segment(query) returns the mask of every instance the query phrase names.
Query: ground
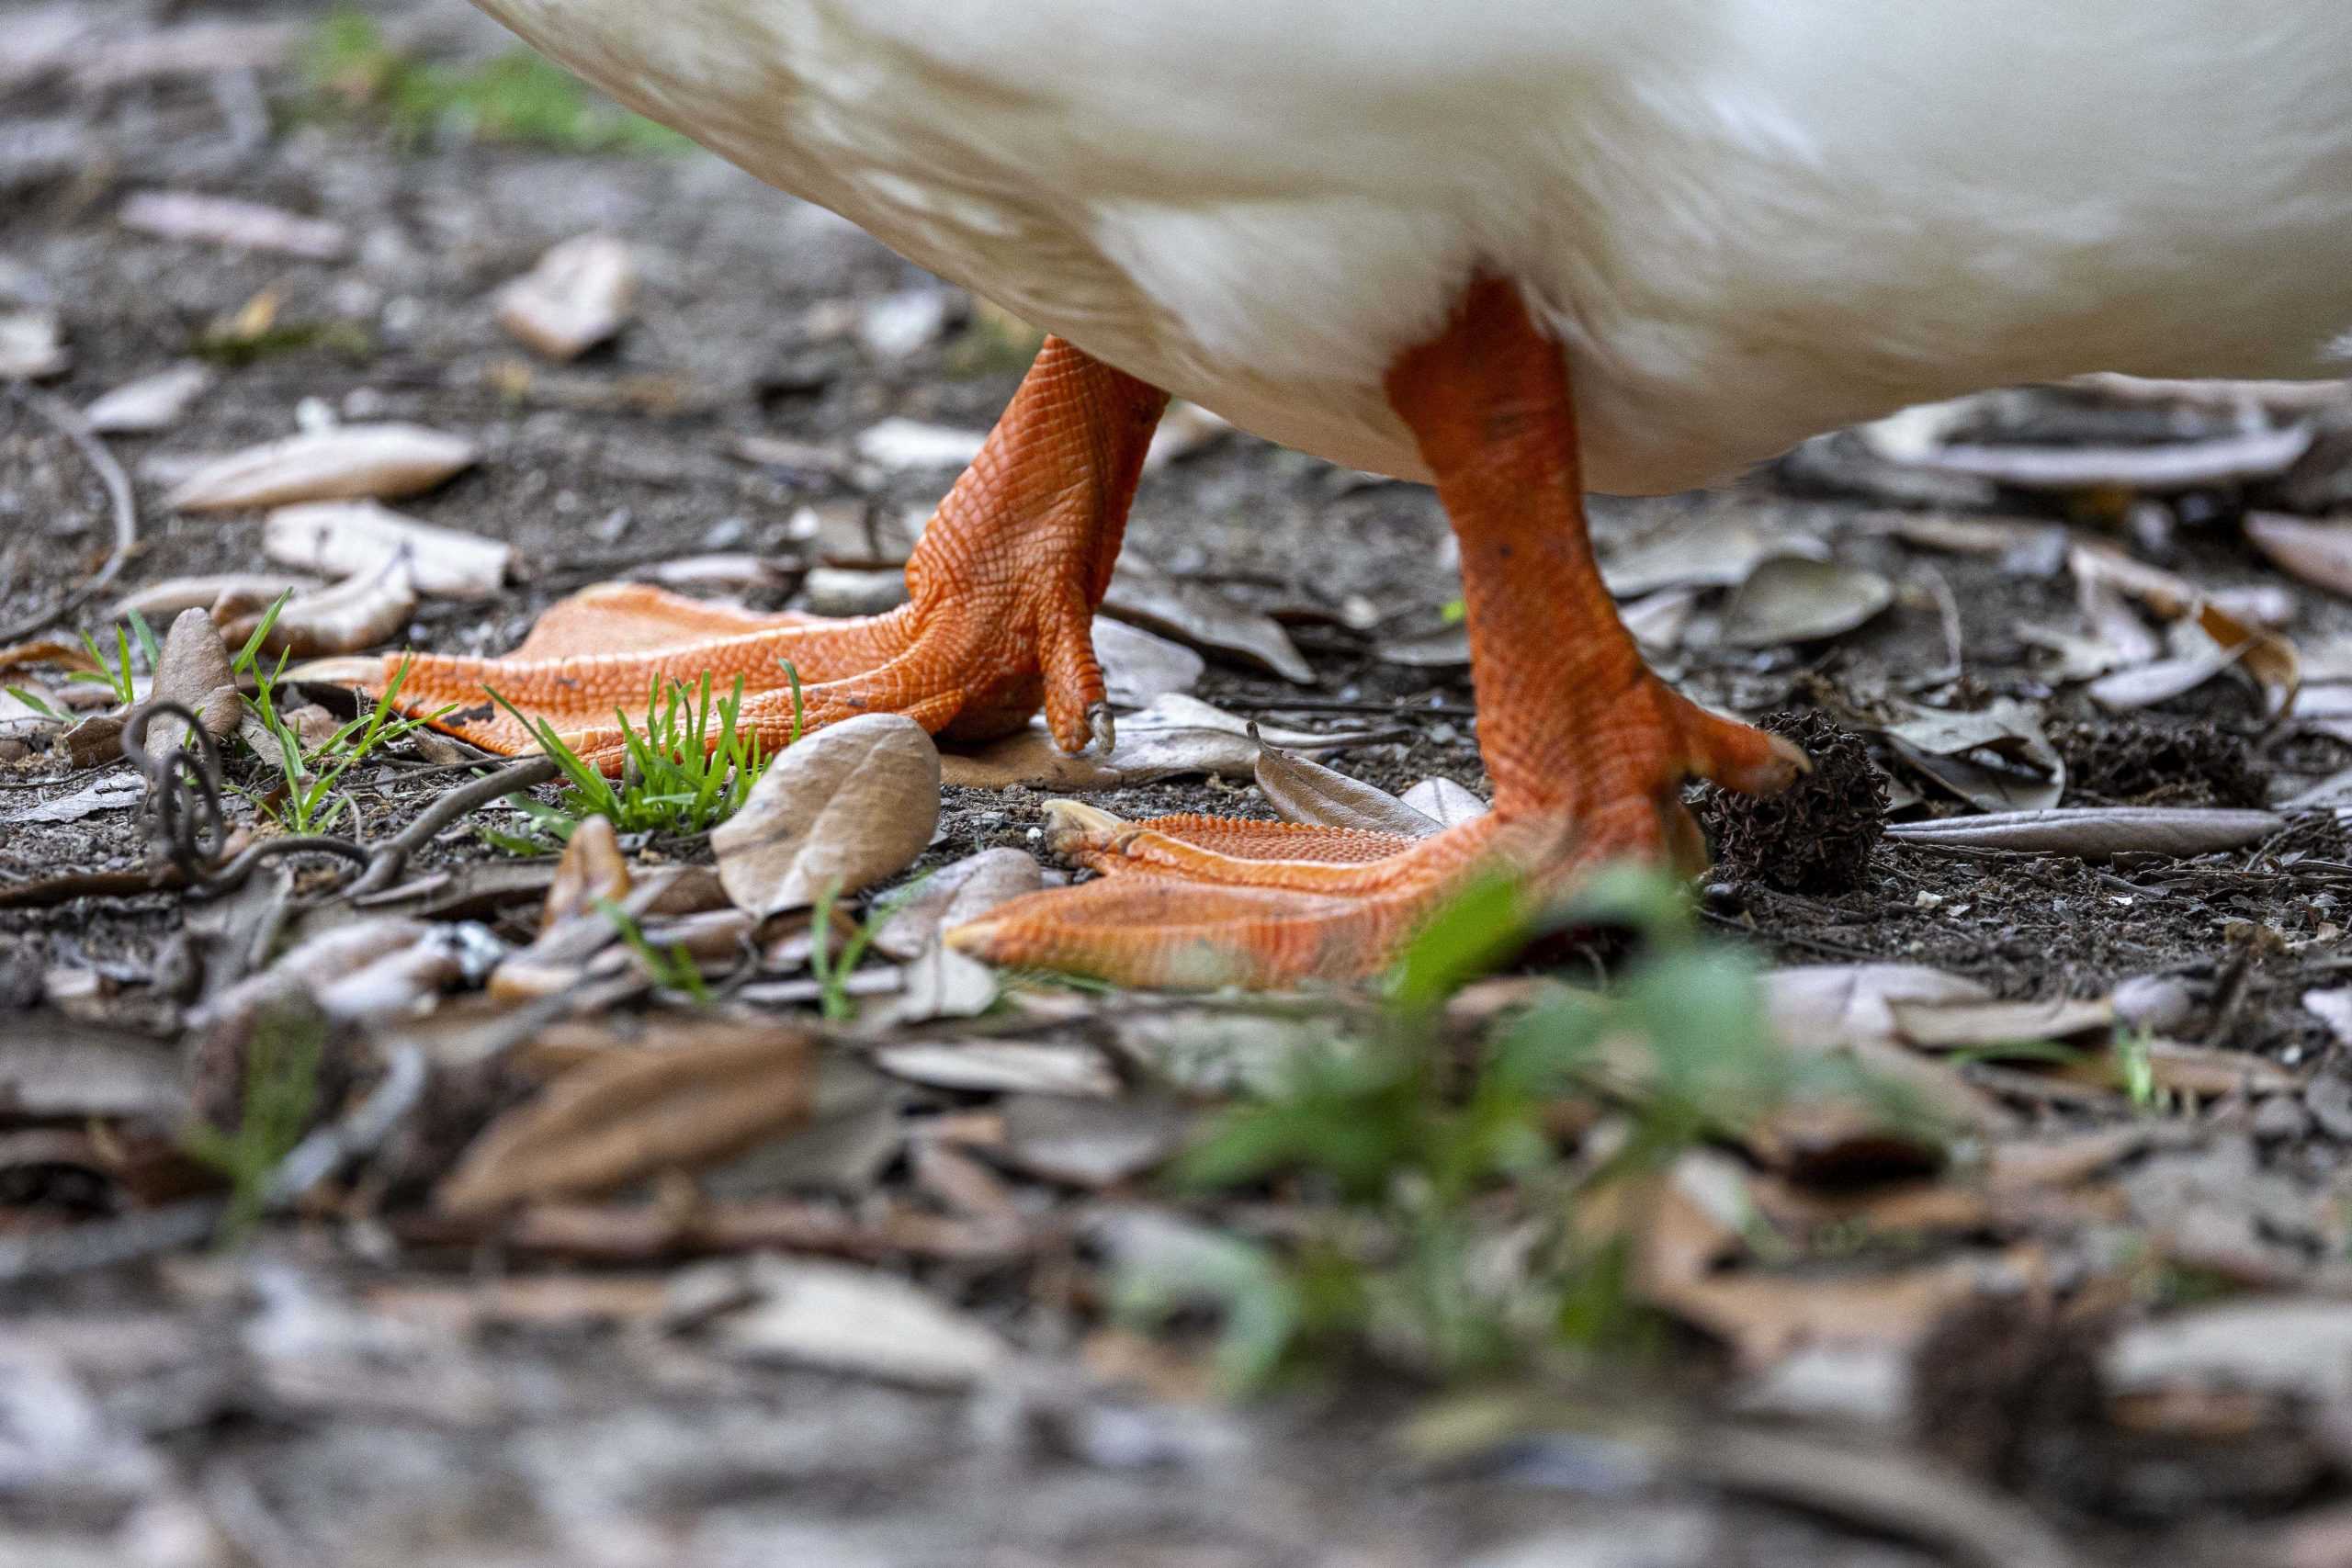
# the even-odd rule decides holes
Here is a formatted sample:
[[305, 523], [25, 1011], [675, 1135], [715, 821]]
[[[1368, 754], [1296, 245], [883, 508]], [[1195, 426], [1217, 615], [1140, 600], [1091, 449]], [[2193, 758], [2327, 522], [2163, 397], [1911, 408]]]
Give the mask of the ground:
[[[220, 991], [219, 932], [349, 914], [328, 860], [208, 903], [172, 891], [44, 896], [45, 880], [153, 864], [140, 797], [64, 822], [24, 819], [130, 764], [71, 765], [54, 731], [11, 709], [1, 747], [0, 1054], [0, 1561], [186, 1562], [1265, 1564], [2347, 1561], [2343, 1329], [2351, 1113], [2336, 991], [2350, 855], [2332, 811], [2293, 810], [2214, 851], [1879, 840], [1854, 887], [1787, 891], [1727, 861], [1694, 899], [1710, 948], [1776, 970], [1901, 963], [1981, 983], [1931, 1059], [1918, 1021], [1815, 1043], [1906, 1063], [1984, 1116], [1922, 1165], [1906, 1139], [1708, 1126], [1682, 1131], [1641, 1213], [1727, 1179], [1755, 1211], [1672, 1292], [1650, 1229], [1633, 1241], [1644, 1345], [1551, 1342], [1473, 1367], [1374, 1324], [1238, 1393], [1203, 1370], [1215, 1313], [1179, 1313], [1160, 1343], [1114, 1310], [1113, 1267], [1161, 1221], [1282, 1247], [1307, 1235], [1332, 1190], [1260, 1172], [1214, 1198], [1171, 1190], [1152, 1168], [1228, 1102], [1237, 1070], [1183, 1071], [1187, 1041], [1241, 1053], [1380, 1032], [1361, 998], [1195, 1003], [1023, 985], [990, 1011], [821, 1025], [779, 961], [720, 1015], [821, 1077], [815, 1125], [498, 1229], [447, 1219], [426, 1197], [478, 1131], [553, 1073], [544, 1039], [465, 1056], [457, 1036], [490, 1020], [452, 972], [442, 1007], [329, 1032], [320, 1112], [363, 1108], [406, 1043], [435, 1064], [397, 1138], [232, 1237], [156, 1104], [234, 1122], [255, 1035], [192, 1005]], [[104, 627], [120, 590], [263, 565], [261, 512], [184, 513], [163, 499], [191, 462], [324, 421], [409, 421], [476, 441], [481, 461], [400, 509], [515, 547], [507, 586], [488, 603], [425, 599], [400, 640], [443, 652], [501, 652], [567, 592], [671, 561], [729, 554], [726, 588], [764, 609], [797, 602], [818, 560], [806, 508], [922, 514], [954, 470], [851, 456], [883, 419], [983, 430], [1019, 378], [1022, 333], [822, 212], [610, 118], [497, 120], [508, 100], [449, 86], [506, 46], [461, 5], [381, 5], [375, 32], [299, 6], [40, 5], [0, 39], [0, 312], [58, 321], [71, 362], [0, 403], [0, 626], [39, 621], [99, 567], [116, 526], [102, 473], [56, 414], [201, 351], [220, 380], [161, 433], [104, 438], [133, 480], [139, 539], [117, 583], [40, 634]], [[2053, 491], [1912, 465], [1849, 433], [1710, 493], [1593, 505], [1603, 555], [1695, 611], [1652, 659], [1694, 697], [1750, 715], [1799, 708], [1859, 735], [1901, 822], [1967, 819], [1989, 786], [1920, 761], [1919, 715], [2012, 709], [2066, 762], [2065, 807], [2275, 807], [2352, 761], [2332, 726], [2351, 614], [2308, 559], [2298, 578], [2248, 542], [2246, 513], [2321, 516], [2352, 500], [2336, 404], [2044, 390], [1971, 405], [1930, 442], [1950, 455], [2029, 446], [2111, 457], [2120, 473]], [[1225, 433], [1146, 476], [1128, 552], [1288, 629], [1311, 684], [1213, 654], [1192, 693], [1224, 711], [1301, 730], [1376, 732], [1317, 760], [1394, 794], [1432, 775], [1482, 788], [1466, 669], [1405, 658], [1445, 631], [1459, 585], [1433, 496]], [[494, 294], [557, 243], [594, 231], [626, 236], [640, 277], [627, 329], [569, 366], [537, 361], [493, 323]], [[236, 197], [340, 224], [347, 244], [328, 261], [133, 231], [124, 199], [154, 189]], [[1098, 1098], [875, 1074], [893, 1047], [982, 1042], [1095, 1053]], [[1644, 949], [1585, 931], [1454, 999], [1423, 1047], [1460, 1055], [1545, 972], [1640, 981]], [[949, 786], [932, 843], [880, 889], [996, 847], [1038, 853], [1045, 788]], [[774, 1310], [825, 1279], [762, 1271], [761, 1253], [833, 1258], [874, 1312], [953, 1312], [848, 1348]], [[466, 774], [409, 739], [353, 773], [345, 832], [374, 845]], [[2189, 487], [2130, 480], [2146, 454], [2307, 424], [2311, 452]], [[1116, 812], [1277, 813], [1245, 769], [1125, 784], [1087, 797]], [[2197, 630], [2159, 592], [2086, 590], [2086, 546], [2154, 565], [2238, 617]], [[2164, 655], [2210, 675], [2151, 704], [2056, 670], [2056, 627], [2127, 676]], [[2134, 1382], [2169, 1325], [2244, 1310], [2236, 1351]], [[1543, 1122], [1587, 1175], [1602, 1125], [1658, 1126], [1621, 1089]], [[514, 860], [458, 824], [421, 849], [406, 879], [503, 874]], [[2007, 1282], [1894, 1305], [1861, 1281], [1965, 1264]], [[1849, 570], [1785, 592], [1738, 564], [1749, 538]], [[1447, 1212], [1491, 1241], [1513, 1229], [1541, 1201], [1483, 1193]], [[616, 993], [613, 1032], [704, 1012], [639, 984]], [[519, 905], [470, 908], [487, 940], [528, 942], [543, 877]], [[1714, 1289], [1769, 1277], [1826, 1306], [1763, 1308]], [[708, 863], [705, 835], [628, 843], [642, 863]], [[1988, 1004], [2069, 999], [2110, 1008], [2083, 1023]], [[2099, 1062], [2117, 1073], [2011, 1048], [2052, 1033]], [[2005, 1188], [2006, 1156], [2081, 1163]], [[2277, 671], [2291, 644], [2305, 690], [2282, 716]], [[2116, 653], [2116, 613], [2164, 647]], [[266, 789], [260, 764], [232, 750], [229, 781]], [[930, 1309], [866, 1292], [911, 1279]], [[2278, 625], [2240, 646], [2265, 593]], [[941, 1340], [945, 1369], [893, 1347]]]

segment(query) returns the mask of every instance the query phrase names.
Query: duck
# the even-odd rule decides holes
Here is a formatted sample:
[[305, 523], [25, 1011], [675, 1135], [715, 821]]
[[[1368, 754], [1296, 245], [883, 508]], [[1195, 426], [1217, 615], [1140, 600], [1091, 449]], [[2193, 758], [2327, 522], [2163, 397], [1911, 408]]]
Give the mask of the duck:
[[489, 659], [398, 653], [399, 705], [495, 750], [525, 750], [542, 720], [606, 767], [620, 759], [613, 709], [662, 677], [745, 679], [743, 720], [774, 745], [794, 726], [897, 712], [944, 736], [1000, 735], [1038, 713], [1065, 750], [1116, 745], [1088, 625], [1106, 589], [1152, 431], [1172, 397], [1331, 462], [1434, 486], [1458, 543], [1489, 812], [1428, 838], [1186, 815], [1127, 823], [1083, 807], [1057, 810], [1053, 845], [1096, 877], [1012, 901], [948, 937], [978, 957], [1147, 986], [1274, 986], [1373, 975], [1470, 882], [1503, 874], [1530, 900], [1555, 898], [1611, 860], [1703, 861], [1680, 791], [1690, 778], [1758, 794], [1787, 786], [1807, 765], [1791, 743], [1692, 704], [1645, 667], [1600, 581], [1585, 522], [1584, 493], [1658, 494], [1713, 482], [1822, 432], [1986, 388], [2107, 371], [2161, 378], [2340, 378], [2352, 353], [2352, 10], [2339, 1], [1913, 0], [1896, 6], [1793, 0], [476, 0], [537, 50], [765, 182], [840, 214], [922, 266], [1046, 330], [1038, 357], [909, 560], [906, 604], [849, 621], [754, 615], [623, 583], [554, 604], [513, 654]]

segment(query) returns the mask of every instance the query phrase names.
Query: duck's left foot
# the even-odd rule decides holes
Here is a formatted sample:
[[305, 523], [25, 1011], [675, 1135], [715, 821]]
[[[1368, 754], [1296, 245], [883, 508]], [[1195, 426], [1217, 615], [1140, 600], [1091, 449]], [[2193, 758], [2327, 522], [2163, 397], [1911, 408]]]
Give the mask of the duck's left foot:
[[1569, 390], [1561, 350], [1531, 319], [1514, 286], [1486, 276], [1473, 282], [1453, 321], [1432, 342], [1402, 355], [1387, 377], [1388, 400], [1416, 436], [1460, 541], [1482, 753], [1495, 789], [1492, 812], [1425, 840], [1188, 817], [1126, 825], [1085, 807], [1061, 807], [1057, 847], [1104, 875], [1091, 884], [1019, 898], [948, 937], [964, 951], [1002, 963], [1082, 972], [1133, 985], [1205, 987], [1362, 976], [1383, 968], [1447, 897], [1490, 871], [1513, 874], [1531, 899], [1548, 899], [1600, 862], [1634, 857], [1698, 868], [1704, 847], [1679, 796], [1682, 782], [1694, 774], [1740, 791], [1765, 792], [1791, 783], [1806, 762], [1790, 743], [1696, 707], [1645, 670], [1600, 581], [1585, 530]]

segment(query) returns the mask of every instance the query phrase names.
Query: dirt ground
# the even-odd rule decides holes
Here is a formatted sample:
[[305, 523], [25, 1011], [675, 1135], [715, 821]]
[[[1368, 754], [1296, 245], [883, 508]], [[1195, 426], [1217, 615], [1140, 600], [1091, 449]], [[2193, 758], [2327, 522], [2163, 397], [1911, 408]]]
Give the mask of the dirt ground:
[[[2016, 1334], [1947, 1321], [1899, 1342], [1911, 1393], [1884, 1401], [1733, 1353], [1722, 1325], [1684, 1321], [1662, 1362], [1547, 1367], [1520, 1391], [1559, 1402], [1484, 1440], [1403, 1441], [1475, 1392], [1362, 1359], [1228, 1403], [1133, 1336], [1102, 1327], [1102, 1233], [1162, 1201], [1141, 1165], [1096, 1180], [998, 1170], [1024, 1231], [1020, 1247], [520, 1242], [409, 1224], [420, 1167], [273, 1220], [234, 1251], [141, 1230], [186, 1223], [192, 1193], [106, 1143], [140, 1118], [111, 1089], [46, 1102], [25, 1086], [82, 1051], [134, 1100], [212, 1072], [189, 1010], [190, 923], [215, 932], [260, 902], [295, 931], [339, 874], [308, 860], [226, 902], [129, 891], [0, 909], [0, 1562], [635, 1563], [1405, 1565], [2352, 1562], [2346, 1155], [2352, 1143], [2342, 1014], [2304, 1000], [2341, 987], [2352, 852], [2331, 809], [2315, 808], [2214, 852], [2114, 854], [1883, 840], [1851, 889], [1793, 893], [1730, 864], [1703, 885], [1703, 929], [1767, 966], [1928, 965], [2007, 1001], [2111, 999], [2129, 983], [2165, 988], [2165, 1037], [2275, 1075], [2137, 1103], [1985, 1059], [1952, 1070], [2037, 1139], [2125, 1138], [2096, 1200], [1904, 1232], [1905, 1257], [2039, 1247], [2035, 1291], [2106, 1303]], [[192, 459], [288, 434], [306, 419], [408, 420], [478, 442], [480, 462], [401, 510], [514, 546], [510, 587], [490, 604], [426, 600], [402, 640], [437, 652], [502, 652], [562, 594], [670, 560], [730, 553], [767, 563], [733, 590], [763, 610], [803, 602], [806, 507], [922, 513], [954, 472], [843, 457], [882, 419], [984, 430], [1019, 378], [998, 325], [851, 228], [697, 152], [550, 146], [435, 125], [412, 135], [322, 75], [317, 8], [195, 3], [32, 5], [0, 29], [0, 308], [59, 321], [71, 365], [36, 384], [74, 408], [214, 343], [219, 381], [164, 431], [106, 440], [134, 482], [139, 539], [118, 584], [62, 625], [100, 628], [119, 591], [261, 562], [262, 514], [177, 513], [162, 499]], [[1716, 634], [1745, 574], [1678, 576], [1696, 615], [1652, 660], [1695, 698], [1745, 714], [1815, 709], [1863, 736], [1905, 822], [1972, 813], [1886, 737], [1898, 713], [2021, 705], [2066, 763], [2065, 807], [2277, 807], [2352, 761], [2330, 718], [2346, 602], [2266, 561], [2240, 527], [2247, 511], [2323, 516], [2352, 497], [2340, 405], [2291, 470], [2133, 494], [2094, 484], [2064, 495], [1900, 468], [1849, 433], [1714, 492], [1593, 504], [1604, 558], [1729, 558], [1750, 536], [1876, 576], [1892, 602], [1848, 630], [1739, 648]], [[1376, 731], [1318, 760], [1394, 793], [1434, 775], [1482, 789], [1467, 669], [1383, 657], [1443, 626], [1460, 586], [1433, 495], [1226, 434], [1148, 475], [1128, 531], [1129, 554], [1283, 623], [1315, 675], [1301, 684], [1213, 654], [1193, 694], [1230, 713], [1310, 731]], [[2256, 655], [2150, 705], [2101, 705], [2031, 628], [2088, 630], [2074, 546], [2103, 543], [2213, 594], [2275, 595], [2309, 695], [2268, 713]], [[741, 1251], [823, 1252], [910, 1279], [1012, 1347], [984, 1379], [819, 1369], [729, 1345], [721, 1307], [760, 1292]], [[0, 397], [0, 626], [34, 619], [96, 570], [115, 527], [100, 470], [34, 400]], [[2180, 1310], [2291, 1303], [2276, 1362], [2046, 1420], [2023, 1409], [2077, 1332], [2103, 1344]], [[0, 888], [152, 863], [139, 794], [74, 821], [24, 820], [130, 764], [77, 768], [34, 730], [0, 741]], [[492, 322], [492, 294], [557, 243], [591, 231], [626, 235], [642, 274], [632, 321], [615, 342], [566, 367], [535, 362]], [[1949, 441], [2149, 451], [2303, 415], [2046, 390], [1976, 406]], [[880, 1121], [1016, 1114], [1046, 1096], [926, 1091], [867, 1113], [815, 1182], [849, 1230], [902, 1204], [919, 1146]], [[126, 197], [153, 189], [237, 197], [340, 224], [346, 251], [327, 261], [141, 232], [119, 220]], [[1027, 1013], [863, 1035], [858, 1050], [948, 1038], [1102, 1041], [1171, 1003], [1041, 992]], [[951, 788], [917, 874], [993, 847], [1037, 852], [1045, 788]], [[503, 36], [454, 2], [383, 3], [372, 14], [402, 56], [459, 63], [497, 56]], [[356, 836], [372, 842], [450, 785], [412, 742], [353, 778]], [[1091, 796], [1126, 818], [1175, 810], [1274, 815], [1250, 778], [1191, 774]], [[748, 1155], [709, 1179], [738, 1200], [805, 1192], [807, 1176]], [[412, 879], [507, 863], [461, 825], [419, 852]], [[222, 327], [266, 295], [282, 332], [222, 353]], [[876, 326], [904, 300], [938, 318], [909, 343]], [[1191, 1115], [1205, 1097], [1152, 1092], [1104, 1103]], [[1944, 1440], [1972, 1423], [1999, 1426], [1998, 1462]], [[520, 1091], [474, 1083], [471, 1130]], [[2165, 1259], [2102, 1296], [2130, 1249]], [[1567, 959], [1578, 976], [1616, 963], [1606, 943]], [[696, 840], [650, 845], [653, 857], [707, 862]], [[527, 941], [529, 908], [484, 919]]]

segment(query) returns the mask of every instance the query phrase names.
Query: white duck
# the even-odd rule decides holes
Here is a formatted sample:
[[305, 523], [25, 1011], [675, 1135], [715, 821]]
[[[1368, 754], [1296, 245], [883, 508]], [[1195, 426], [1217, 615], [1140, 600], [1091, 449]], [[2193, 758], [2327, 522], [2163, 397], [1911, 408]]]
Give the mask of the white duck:
[[[977, 952], [1148, 980], [1274, 979], [1371, 968], [1469, 868], [1501, 859], [1544, 886], [1603, 852], [1688, 847], [1673, 790], [1687, 771], [1767, 788], [1803, 764], [1784, 747], [1694, 709], [1645, 674], [1591, 570], [1577, 491], [1661, 492], [1709, 480], [1826, 429], [1986, 386], [2108, 369], [2159, 376], [2340, 376], [2352, 328], [2352, 6], [2340, 0], [490, 0], [478, 2], [542, 51], [771, 183], [838, 211], [932, 271], [990, 297], [1057, 335], [910, 566], [914, 604], [879, 621], [775, 630], [628, 592], [560, 607], [501, 673], [546, 659], [577, 687], [584, 649], [628, 636], [646, 651], [589, 662], [639, 694], [648, 668], [766, 668], [783, 645], [820, 677], [819, 716], [890, 705], [936, 728], [1018, 718], [1041, 697], [1065, 745], [1108, 738], [1084, 622], [1114, 558], [1142, 440], [1168, 392], [1336, 462], [1436, 482], [1460, 535], [1494, 813], [1415, 847], [1182, 819], [1131, 826], [1066, 813], [1064, 848], [1116, 876], [1009, 908], [960, 939]], [[419, 703], [479, 685], [480, 665], [420, 659]]]

